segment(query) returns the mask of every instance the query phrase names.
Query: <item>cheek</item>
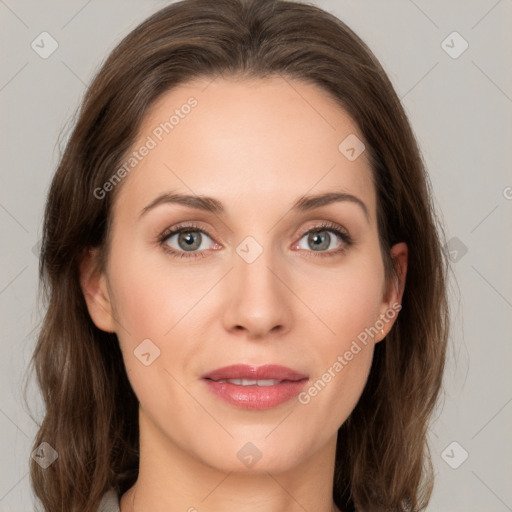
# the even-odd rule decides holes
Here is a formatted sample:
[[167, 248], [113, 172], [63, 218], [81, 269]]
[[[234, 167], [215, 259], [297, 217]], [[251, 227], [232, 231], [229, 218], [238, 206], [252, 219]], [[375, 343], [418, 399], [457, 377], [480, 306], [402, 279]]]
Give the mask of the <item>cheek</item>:
[[324, 325], [322, 327], [326, 340], [330, 340], [326, 345], [335, 345], [340, 349], [350, 339], [354, 338], [361, 332], [373, 325], [378, 320], [382, 299], [384, 272], [382, 261], [372, 255], [358, 254], [345, 261], [339, 268], [334, 269], [328, 273], [321, 271], [311, 274], [307, 281], [303, 281], [302, 288], [300, 295], [311, 310]]
[[182, 363], [187, 360], [195, 353], [194, 326], [189, 322], [197, 320], [194, 314], [194, 306], [212, 285], [203, 279], [190, 277], [169, 276], [169, 270], [150, 263], [144, 253], [118, 251], [111, 259], [117, 263], [111, 268], [110, 279], [114, 295], [113, 301], [117, 320], [121, 326], [117, 332], [126, 368], [133, 387], [141, 401], [151, 400], [151, 389], [163, 385], [168, 386], [172, 379], [168, 372], [175, 374], [176, 360]]
[[318, 411], [324, 411], [328, 416], [327, 421], [331, 422], [333, 429], [339, 428], [345, 421], [357, 405], [366, 384], [371, 366], [373, 351], [373, 344], [365, 346], [359, 343], [358, 346], [354, 345], [333, 357], [329, 365], [307, 391], [309, 395], [316, 393], [316, 397], [312, 397], [310, 401], [319, 400], [316, 406]]
[[146, 337], [162, 338], [187, 311], [193, 298], [197, 301], [196, 288], [190, 280], [179, 276], [177, 271], [175, 275], [169, 275], [169, 268], [165, 266], [165, 259], [161, 259], [157, 262], [151, 260], [143, 250], [137, 251], [133, 250], [129, 252], [118, 251], [117, 255], [112, 257], [112, 261], [116, 261], [116, 266], [112, 269], [111, 276], [112, 285], [114, 290], [114, 300], [116, 313], [123, 325], [132, 337], [137, 338], [141, 336]]
[[344, 266], [331, 274], [327, 285], [323, 280], [314, 293], [310, 281], [303, 291], [308, 294], [312, 310], [323, 321], [317, 325], [323, 334], [315, 336], [316, 342], [317, 372], [310, 387], [306, 389], [301, 403], [308, 404], [320, 411], [336, 411], [332, 418], [333, 426], [339, 425], [346, 419], [357, 403], [367, 381], [372, 361], [374, 344], [372, 338], [376, 333], [375, 324], [378, 319], [382, 298], [383, 267], [378, 258], [366, 258], [361, 257], [353, 264]]
[[372, 289], [366, 288], [363, 294], [358, 287], [359, 295], [353, 295], [348, 288], [338, 295], [338, 308], [328, 312], [324, 311], [325, 319], [334, 333], [326, 330], [327, 334], [315, 337], [317, 344], [315, 353], [312, 359], [316, 357], [315, 373], [309, 386], [299, 398], [299, 402], [308, 407], [318, 426], [324, 421], [326, 426], [336, 430], [348, 417], [358, 402], [366, 383], [371, 368], [374, 346], [370, 328], [376, 320], [376, 313], [378, 306], [375, 293], [370, 293]]

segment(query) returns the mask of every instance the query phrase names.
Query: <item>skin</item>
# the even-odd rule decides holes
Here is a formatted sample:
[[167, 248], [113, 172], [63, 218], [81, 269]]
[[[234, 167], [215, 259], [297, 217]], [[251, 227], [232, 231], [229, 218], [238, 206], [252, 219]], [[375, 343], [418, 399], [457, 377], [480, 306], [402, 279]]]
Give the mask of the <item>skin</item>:
[[[367, 381], [375, 345], [391, 330], [396, 315], [329, 383], [305, 405], [294, 399], [270, 410], [256, 411], [233, 407], [211, 393], [199, 375], [229, 364], [281, 364], [308, 375], [310, 384], [322, 376], [350, 347], [354, 339], [396, 303], [401, 303], [407, 265], [407, 246], [401, 242], [391, 249], [400, 276], [386, 289], [376, 221], [376, 197], [366, 153], [350, 162], [337, 147], [351, 133], [363, 138], [354, 122], [326, 92], [313, 85], [279, 78], [251, 80], [220, 79], [190, 82], [170, 91], [158, 100], [144, 121], [134, 148], [138, 148], [159, 124], [193, 95], [199, 103], [123, 180], [114, 203], [112, 241], [106, 273], [94, 271], [95, 250], [82, 262], [81, 281], [91, 317], [98, 328], [117, 333], [130, 381], [140, 403], [140, 471], [137, 483], [121, 498], [121, 511], [199, 511], [274, 512], [338, 510], [331, 499], [337, 431], [356, 405]], [[191, 220], [207, 233], [193, 231], [203, 238], [199, 250], [205, 257], [179, 259], [166, 252], [156, 239], [166, 228]], [[215, 197], [225, 205], [225, 214], [215, 214], [176, 204], [162, 204], [139, 218], [140, 211], [164, 191]], [[337, 202], [303, 213], [290, 212], [298, 197], [335, 190], [353, 194], [367, 205], [368, 220], [360, 206], [350, 201]], [[355, 242], [344, 253], [324, 257], [346, 243], [329, 230], [331, 240], [318, 251], [304, 233], [327, 220], [348, 231]], [[136, 347], [147, 337], [160, 349], [160, 355], [147, 367], [133, 354]], [[249, 235], [264, 249], [252, 264], [240, 257], [235, 248]], [[258, 448], [262, 458], [251, 467], [245, 467], [236, 454], [249, 441]], [[163, 243], [189, 255], [176, 234]]]

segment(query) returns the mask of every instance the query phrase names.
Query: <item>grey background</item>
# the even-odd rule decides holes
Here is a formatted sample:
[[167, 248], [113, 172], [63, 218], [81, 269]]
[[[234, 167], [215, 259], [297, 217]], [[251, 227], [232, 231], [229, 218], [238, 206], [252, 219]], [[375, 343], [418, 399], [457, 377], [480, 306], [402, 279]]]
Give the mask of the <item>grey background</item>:
[[[456, 280], [451, 280], [451, 303], [454, 314], [443, 398], [430, 431], [432, 456], [436, 474], [436, 484], [429, 511], [500, 512], [512, 510], [512, 387], [511, 364], [512, 300], [512, 199], [511, 144], [512, 74], [510, 70], [512, 0], [414, 0], [317, 0], [312, 2], [341, 18], [365, 40], [382, 63], [401, 98], [421, 146], [434, 189], [435, 202], [446, 229]], [[39, 239], [45, 195], [59, 156], [59, 139], [63, 145], [87, 83], [115, 44], [136, 25], [167, 2], [154, 0], [76, 0], [70, 1], [0, 0], [0, 72], [1, 150], [0, 222], [2, 237], [0, 296], [2, 326], [0, 335], [0, 512], [33, 510], [27, 462], [36, 429], [22, 403], [21, 387], [41, 316], [36, 302], [38, 261], [34, 251]], [[43, 30], [49, 32], [59, 46], [51, 56], [44, 60], [30, 46]], [[450, 57], [440, 44], [455, 30], [469, 43], [468, 49], [457, 58]], [[33, 412], [42, 412], [37, 390], [32, 385]], [[460, 41], [447, 39], [452, 52], [461, 48]], [[470, 455], [461, 465], [463, 449]]]

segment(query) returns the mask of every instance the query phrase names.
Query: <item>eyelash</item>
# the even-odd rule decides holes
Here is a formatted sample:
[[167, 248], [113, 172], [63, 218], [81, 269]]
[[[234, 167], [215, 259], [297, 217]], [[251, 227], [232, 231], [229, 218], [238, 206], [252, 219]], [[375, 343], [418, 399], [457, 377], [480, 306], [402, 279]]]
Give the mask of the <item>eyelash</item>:
[[[165, 230], [158, 238], [158, 242], [166, 252], [179, 259], [184, 258], [188, 259], [191, 258], [206, 257], [205, 251], [192, 252], [188, 253], [184, 251], [177, 251], [171, 248], [165, 243], [171, 236], [184, 232], [200, 232], [206, 235], [213, 240], [213, 237], [205, 230], [192, 222], [175, 226]], [[343, 245], [338, 249], [325, 252], [305, 251], [311, 254], [307, 257], [331, 257], [343, 254], [353, 245], [353, 239], [345, 230], [336, 224], [325, 221], [319, 225], [305, 231], [300, 235], [299, 240], [309, 233], [313, 233], [325, 231], [331, 231], [343, 241]]]

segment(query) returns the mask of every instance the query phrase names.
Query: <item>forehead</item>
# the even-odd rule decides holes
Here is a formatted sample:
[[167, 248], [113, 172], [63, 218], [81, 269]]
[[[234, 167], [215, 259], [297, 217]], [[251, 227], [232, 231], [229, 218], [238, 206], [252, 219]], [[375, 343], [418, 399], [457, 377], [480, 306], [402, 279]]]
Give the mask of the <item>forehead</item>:
[[160, 193], [169, 191], [217, 197], [230, 209], [258, 209], [261, 204], [280, 204], [283, 208], [305, 194], [335, 190], [354, 194], [364, 200], [373, 217], [375, 200], [370, 169], [365, 151], [353, 161], [344, 152], [346, 140], [357, 143], [363, 138], [356, 124], [328, 93], [315, 85], [300, 81], [277, 77], [260, 79], [203, 79], [181, 85], [165, 93], [155, 103], [142, 122], [137, 139], [131, 150], [139, 153], [136, 164], [125, 179], [120, 193], [131, 208], [138, 211]]

